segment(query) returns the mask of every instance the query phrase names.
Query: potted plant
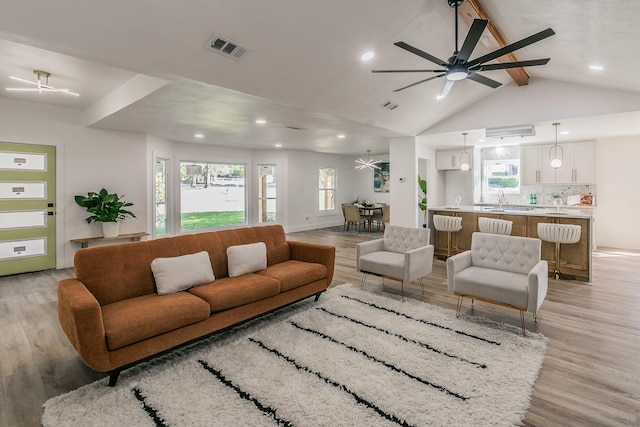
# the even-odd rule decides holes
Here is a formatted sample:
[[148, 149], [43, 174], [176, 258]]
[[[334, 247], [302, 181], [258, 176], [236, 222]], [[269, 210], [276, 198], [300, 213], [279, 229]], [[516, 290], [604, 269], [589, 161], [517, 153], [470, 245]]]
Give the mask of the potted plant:
[[89, 192], [87, 196], [75, 195], [75, 202], [86, 210], [91, 215], [84, 220], [89, 224], [94, 221], [102, 223], [104, 237], [117, 237], [119, 233], [119, 220], [125, 219], [128, 216], [135, 218], [134, 214], [128, 210], [123, 209], [134, 205], [132, 203], [121, 200], [124, 196], [119, 196], [115, 193], [110, 193], [104, 188], [97, 192]]
[[426, 228], [427, 226], [427, 182], [418, 175], [418, 182], [420, 190], [418, 197], [419, 203], [418, 201], [418, 206], [423, 213], [423, 227]]

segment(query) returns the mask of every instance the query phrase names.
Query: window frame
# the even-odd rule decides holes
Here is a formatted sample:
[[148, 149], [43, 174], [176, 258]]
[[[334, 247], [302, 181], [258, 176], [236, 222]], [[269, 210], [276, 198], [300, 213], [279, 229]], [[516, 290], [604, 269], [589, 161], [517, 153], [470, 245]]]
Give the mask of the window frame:
[[[317, 205], [317, 214], [320, 216], [329, 215], [333, 215], [337, 213], [336, 202], [336, 197], [338, 185], [338, 171], [337, 167], [331, 166], [319, 166], [317, 174], [317, 189], [318, 191], [316, 201]], [[332, 170], [334, 179], [333, 180], [333, 188], [320, 188], [321, 176], [322, 170]], [[330, 191], [333, 196], [333, 209], [321, 209], [320, 202], [320, 193]]]

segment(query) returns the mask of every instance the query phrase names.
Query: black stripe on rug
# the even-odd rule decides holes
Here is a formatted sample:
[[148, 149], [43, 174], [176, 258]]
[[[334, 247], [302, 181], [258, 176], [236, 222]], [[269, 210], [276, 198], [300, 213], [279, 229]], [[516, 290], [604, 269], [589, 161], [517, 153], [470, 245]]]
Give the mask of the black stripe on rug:
[[386, 412], [373, 403], [360, 396], [355, 392], [351, 390], [345, 385], [339, 383], [324, 376], [322, 373], [315, 371], [308, 367], [300, 364], [294, 359], [282, 353], [276, 349], [269, 347], [261, 341], [250, 337], [247, 339], [263, 349], [271, 353], [284, 360], [295, 367], [297, 370], [309, 373], [324, 381], [325, 383], [338, 389], [352, 396], [358, 404], [361, 404], [374, 411], [383, 418], [402, 426], [409, 427], [412, 425], [394, 415]]
[[164, 420], [160, 415], [156, 409], [147, 402], [147, 396], [144, 395], [138, 387], [131, 389], [136, 399], [141, 403], [142, 407], [147, 414], [153, 421], [157, 427], [168, 427]]
[[198, 360], [202, 367], [212, 374], [223, 384], [233, 390], [243, 399], [254, 404], [260, 411], [269, 416], [279, 425], [290, 427], [294, 426], [293, 422], [280, 418], [276, 413], [277, 410], [268, 406], [263, 404], [249, 393], [243, 390], [237, 385], [227, 378], [218, 370], [209, 365], [205, 360]]
[[392, 364], [367, 353], [367, 352], [345, 343], [337, 340], [334, 338], [319, 331], [301, 326], [293, 321], [288, 321], [291, 325], [300, 330], [311, 333], [320, 337], [323, 339], [342, 346], [365, 357], [373, 362], [381, 364], [391, 370], [402, 374], [425, 385], [429, 386], [463, 401], [469, 400], [469, 398], [452, 391], [441, 385], [436, 384], [408, 372]]
[[427, 343], [412, 339], [413, 338], [408, 338], [402, 335], [361, 321], [347, 316], [332, 312], [323, 307], [318, 307], [316, 309], [324, 312], [329, 315], [349, 321], [367, 328], [375, 330], [397, 338], [405, 342], [414, 344], [433, 352], [447, 357], [456, 359], [483, 369], [487, 368], [487, 364], [472, 361], [454, 354], [451, 354], [436, 348]]
[[494, 345], [500, 345], [500, 343], [462, 331], [458, 330], [433, 322], [422, 319], [415, 318], [404, 313], [385, 307], [356, 298], [344, 295], [341, 295], [341, 297], [347, 299], [384, 311], [406, 318], [410, 320], [422, 323], [427, 325], [454, 332], [458, 334], [482, 341]]

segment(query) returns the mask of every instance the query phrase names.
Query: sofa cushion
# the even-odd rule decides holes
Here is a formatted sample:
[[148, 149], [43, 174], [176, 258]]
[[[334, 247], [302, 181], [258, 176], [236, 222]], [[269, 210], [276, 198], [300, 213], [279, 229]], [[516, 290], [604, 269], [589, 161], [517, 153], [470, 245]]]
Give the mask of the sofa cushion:
[[187, 289], [194, 286], [209, 283], [215, 280], [208, 252], [203, 251], [192, 254], [189, 254], [176, 257], [164, 258], [156, 258], [151, 263], [151, 269], [155, 279], [157, 291], [158, 295], [166, 295]]
[[272, 278], [255, 274], [246, 274], [239, 277], [231, 278], [230, 277], [219, 279], [212, 283], [191, 288], [188, 292], [206, 301], [211, 308], [211, 312], [216, 312], [239, 306], [267, 298], [276, 295], [280, 292], [280, 282]]
[[179, 292], [174, 294], [163, 296], [151, 294], [112, 303], [102, 307], [102, 313], [108, 350], [114, 350], [139, 341], [152, 337], [207, 319], [210, 314], [210, 306], [206, 301], [184, 292]]
[[265, 269], [267, 265], [266, 245], [262, 242], [258, 242], [254, 243], [227, 247], [228, 269], [229, 277], [237, 277], [245, 274], [252, 273]]
[[385, 226], [383, 241], [383, 250], [389, 252], [402, 253], [428, 245], [430, 237], [430, 229], [426, 228], [421, 228], [407, 227], [392, 225]]
[[495, 301], [526, 309], [528, 305], [528, 275], [493, 269], [472, 266], [454, 275], [454, 279], [455, 292], [489, 299]]
[[323, 264], [304, 262], [295, 260], [291, 260], [272, 265], [257, 274], [263, 275], [277, 279], [280, 283], [281, 289], [281, 293], [327, 277], [327, 268]]
[[359, 261], [359, 269], [363, 272], [379, 274], [395, 278], [401, 280], [404, 278], [404, 254], [388, 251], [376, 251], [360, 256]]
[[541, 240], [536, 238], [531, 238], [515, 236], [507, 236], [475, 232], [472, 234], [471, 255], [471, 265], [489, 268], [524, 274], [528, 274], [541, 258]]

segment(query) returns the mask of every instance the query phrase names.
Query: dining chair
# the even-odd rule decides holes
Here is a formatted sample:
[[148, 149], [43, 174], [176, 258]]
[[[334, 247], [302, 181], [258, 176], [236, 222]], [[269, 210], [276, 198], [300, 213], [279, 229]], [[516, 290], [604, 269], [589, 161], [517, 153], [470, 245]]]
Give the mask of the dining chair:
[[361, 215], [358, 206], [347, 204], [349, 205], [344, 205], [344, 209], [346, 225], [346, 231], [349, 231], [350, 225], [355, 224], [359, 233], [360, 229], [360, 224], [368, 222], [369, 217], [367, 216]]
[[382, 225], [382, 231], [385, 231], [386, 223], [390, 222], [390, 206], [385, 204], [381, 207], [381, 212], [375, 212], [372, 217], [372, 221], [376, 222], [379, 230]]

